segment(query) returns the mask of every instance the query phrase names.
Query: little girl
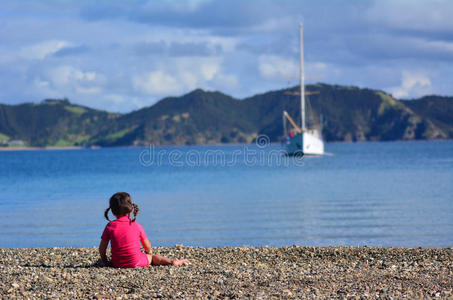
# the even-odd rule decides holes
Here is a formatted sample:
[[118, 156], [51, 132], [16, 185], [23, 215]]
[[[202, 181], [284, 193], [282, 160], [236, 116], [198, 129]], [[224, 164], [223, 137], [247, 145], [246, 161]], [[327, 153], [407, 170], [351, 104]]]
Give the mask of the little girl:
[[[158, 255], [152, 255], [151, 245], [141, 225], [135, 220], [139, 210], [137, 205], [133, 203], [129, 194], [124, 192], [114, 194], [110, 199], [109, 205], [104, 214], [105, 218], [110, 222], [107, 224], [101, 237], [101, 241], [99, 247], [99, 251], [102, 262], [106, 265], [108, 264], [106, 253], [109, 241], [111, 242], [111, 249], [112, 263], [114, 267], [125, 268], [144, 267], [150, 265], [172, 265], [176, 266], [190, 262], [186, 259], [178, 260], [174, 260]], [[117, 219], [111, 222], [107, 215], [110, 209]], [[144, 247], [145, 253], [141, 252], [140, 243]], [[132, 211], [134, 215], [133, 219], [130, 218]]]

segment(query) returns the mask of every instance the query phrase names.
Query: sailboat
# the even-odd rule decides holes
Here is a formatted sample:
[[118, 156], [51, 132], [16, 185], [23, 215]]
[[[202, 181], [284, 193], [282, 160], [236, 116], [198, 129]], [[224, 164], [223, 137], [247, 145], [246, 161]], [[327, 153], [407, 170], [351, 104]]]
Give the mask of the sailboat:
[[[301, 110], [300, 109], [301, 117], [301, 124], [299, 127], [286, 111], [283, 112], [284, 125], [287, 119], [293, 127], [289, 135], [285, 137], [284, 143], [286, 147], [287, 155], [324, 155], [324, 144], [321, 133], [317, 128], [310, 129], [306, 127], [305, 116], [305, 98], [304, 73], [303, 44], [303, 27], [300, 23], [300, 92]], [[286, 129], [285, 134], [286, 136]]]

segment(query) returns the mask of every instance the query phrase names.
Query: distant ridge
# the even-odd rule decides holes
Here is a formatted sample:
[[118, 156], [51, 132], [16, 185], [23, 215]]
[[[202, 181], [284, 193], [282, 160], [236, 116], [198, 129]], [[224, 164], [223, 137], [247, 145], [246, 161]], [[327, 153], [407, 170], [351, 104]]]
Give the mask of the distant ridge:
[[[227, 143], [251, 143], [258, 134], [267, 134], [273, 143], [280, 141], [283, 133], [282, 115], [283, 109], [296, 116], [299, 109], [298, 97], [287, 95], [287, 91], [297, 91], [298, 87], [294, 87], [260, 94], [240, 100], [219, 92], [209, 92], [198, 89], [180, 97], [167, 97], [153, 105], [125, 114], [112, 113], [70, 103], [67, 99], [48, 99], [38, 103], [27, 103], [16, 105], [0, 104], [0, 145], [4, 146], [22, 142], [25, 146], [34, 147], [55, 146], [59, 147], [72, 146], [132, 146], [153, 144], [158, 145], [191, 145]], [[307, 85], [307, 90], [315, 90], [320, 92], [309, 97], [311, 110], [309, 124], [317, 126], [322, 125], [323, 135], [326, 141], [374, 141], [453, 139], [453, 97], [427, 96], [419, 99], [399, 101], [383, 91], [352, 87], [322, 84]]]

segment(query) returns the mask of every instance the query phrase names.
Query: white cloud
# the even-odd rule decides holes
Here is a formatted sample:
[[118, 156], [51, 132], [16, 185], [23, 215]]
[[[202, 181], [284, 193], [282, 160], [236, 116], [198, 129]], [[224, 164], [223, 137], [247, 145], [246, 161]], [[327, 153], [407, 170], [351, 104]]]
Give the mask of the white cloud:
[[150, 95], [155, 94], [173, 93], [179, 90], [179, 86], [178, 82], [175, 77], [163, 71], [159, 70], [160, 71], [154, 71], [147, 74], [143, 76], [135, 76], [133, 79], [133, 84], [134, 88], [143, 92]]
[[[0, 33], [0, 102], [18, 103], [24, 99], [35, 100], [53, 97], [63, 97], [98, 108], [125, 111], [147, 105], [169, 95], [180, 95], [196, 88], [214, 89], [239, 97], [247, 97], [253, 94], [296, 84], [299, 76], [298, 45], [298, 22], [303, 21], [305, 25], [306, 59], [305, 75], [308, 82], [318, 81], [388, 90], [401, 97], [412, 97], [423, 93], [452, 94], [452, 74], [453, 42], [451, 38], [453, 0], [413, 0], [334, 1], [328, 5], [316, 2], [292, 0], [288, 1], [217, 2], [211, 0], [153, 1], [135, 2], [131, 4], [107, 5], [103, 2], [87, 5], [74, 1], [66, 1], [57, 5], [38, 2], [32, 8], [11, 0], [0, 1], [0, 11], [8, 6], [14, 6], [10, 13], [2, 16]], [[169, 45], [204, 45], [209, 51], [188, 58], [182, 49], [178, 57], [156, 53], [140, 57], [134, 50], [137, 44], [150, 44], [159, 42]], [[75, 56], [54, 55], [65, 49], [82, 45], [90, 49]], [[83, 11], [88, 6], [94, 8], [94, 17], [101, 16], [97, 23], [84, 18]], [[254, 45], [253, 51], [244, 51], [243, 44]], [[289, 82], [282, 76], [295, 78]], [[408, 72], [414, 68], [423, 72]], [[114, 7], [126, 8], [116, 12]], [[313, 79], [311, 75], [325, 75]], [[119, 18], [115, 13], [125, 14]], [[255, 9], [258, 2], [261, 9]]]
[[146, 95], [165, 95], [186, 92], [195, 88], [208, 86], [217, 80], [221, 74], [221, 67], [222, 59], [215, 57], [179, 57], [172, 60], [165, 64], [158, 64], [153, 67], [154, 71], [144, 73], [135, 75], [132, 79], [132, 85], [135, 90]]
[[223, 52], [229, 52], [234, 51], [236, 47], [239, 43], [241, 39], [234, 37], [223, 37], [210, 35], [206, 35], [198, 38], [199, 40], [204, 41], [212, 45], [220, 45], [222, 48]]
[[212, 80], [217, 73], [219, 72], [220, 66], [218, 63], [219, 62], [212, 61], [208, 61], [201, 64], [203, 65], [200, 66], [200, 70], [204, 80]]
[[70, 43], [65, 41], [51, 40], [46, 41], [29, 46], [23, 47], [20, 52], [21, 56], [28, 59], [36, 59], [41, 60], [48, 56], [53, 54], [65, 47], [70, 46]]
[[389, 89], [395, 98], [419, 97], [430, 93], [432, 85], [430, 78], [423, 73], [419, 72], [412, 72], [405, 70], [402, 73], [401, 86], [395, 87]]
[[69, 65], [64, 65], [51, 68], [47, 71], [44, 72], [33, 80], [36, 94], [46, 97], [57, 97], [68, 96], [71, 98], [79, 98], [84, 96], [97, 95], [101, 94], [104, 85], [106, 81], [105, 77], [102, 75], [93, 71], [84, 71]]
[[100, 83], [104, 81], [103, 77], [95, 73], [97, 72], [89, 71], [85, 72], [78, 69], [72, 66], [66, 65], [62, 66], [59, 66], [51, 70], [49, 74], [51, 80], [55, 86], [59, 86], [61, 87], [69, 85], [84, 84], [91, 84]]
[[259, 57], [259, 65], [258, 67], [261, 75], [268, 79], [276, 78], [280, 78], [287, 76], [298, 76], [299, 72], [299, 66], [298, 62], [292, 60], [277, 56], [271, 55], [263, 55]]

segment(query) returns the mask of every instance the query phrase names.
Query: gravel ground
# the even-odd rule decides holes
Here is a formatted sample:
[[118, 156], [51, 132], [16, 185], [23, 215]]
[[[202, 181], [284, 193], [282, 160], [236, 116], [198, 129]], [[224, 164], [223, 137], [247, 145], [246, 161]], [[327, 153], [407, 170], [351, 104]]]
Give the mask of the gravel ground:
[[19, 298], [85, 298], [98, 299], [107, 298], [122, 299], [145, 298], [252, 298], [257, 299], [280, 298], [415, 298], [453, 298], [453, 248], [437, 249], [420, 248], [416, 249], [361, 247], [304, 247], [296, 246], [275, 248], [269, 247], [240, 247], [200, 248], [177, 246], [173, 247], [154, 247], [154, 252], [168, 257], [189, 259], [191, 264], [179, 267], [165, 266], [130, 269], [118, 269], [98, 266], [98, 248], [0, 249], [0, 299]]

